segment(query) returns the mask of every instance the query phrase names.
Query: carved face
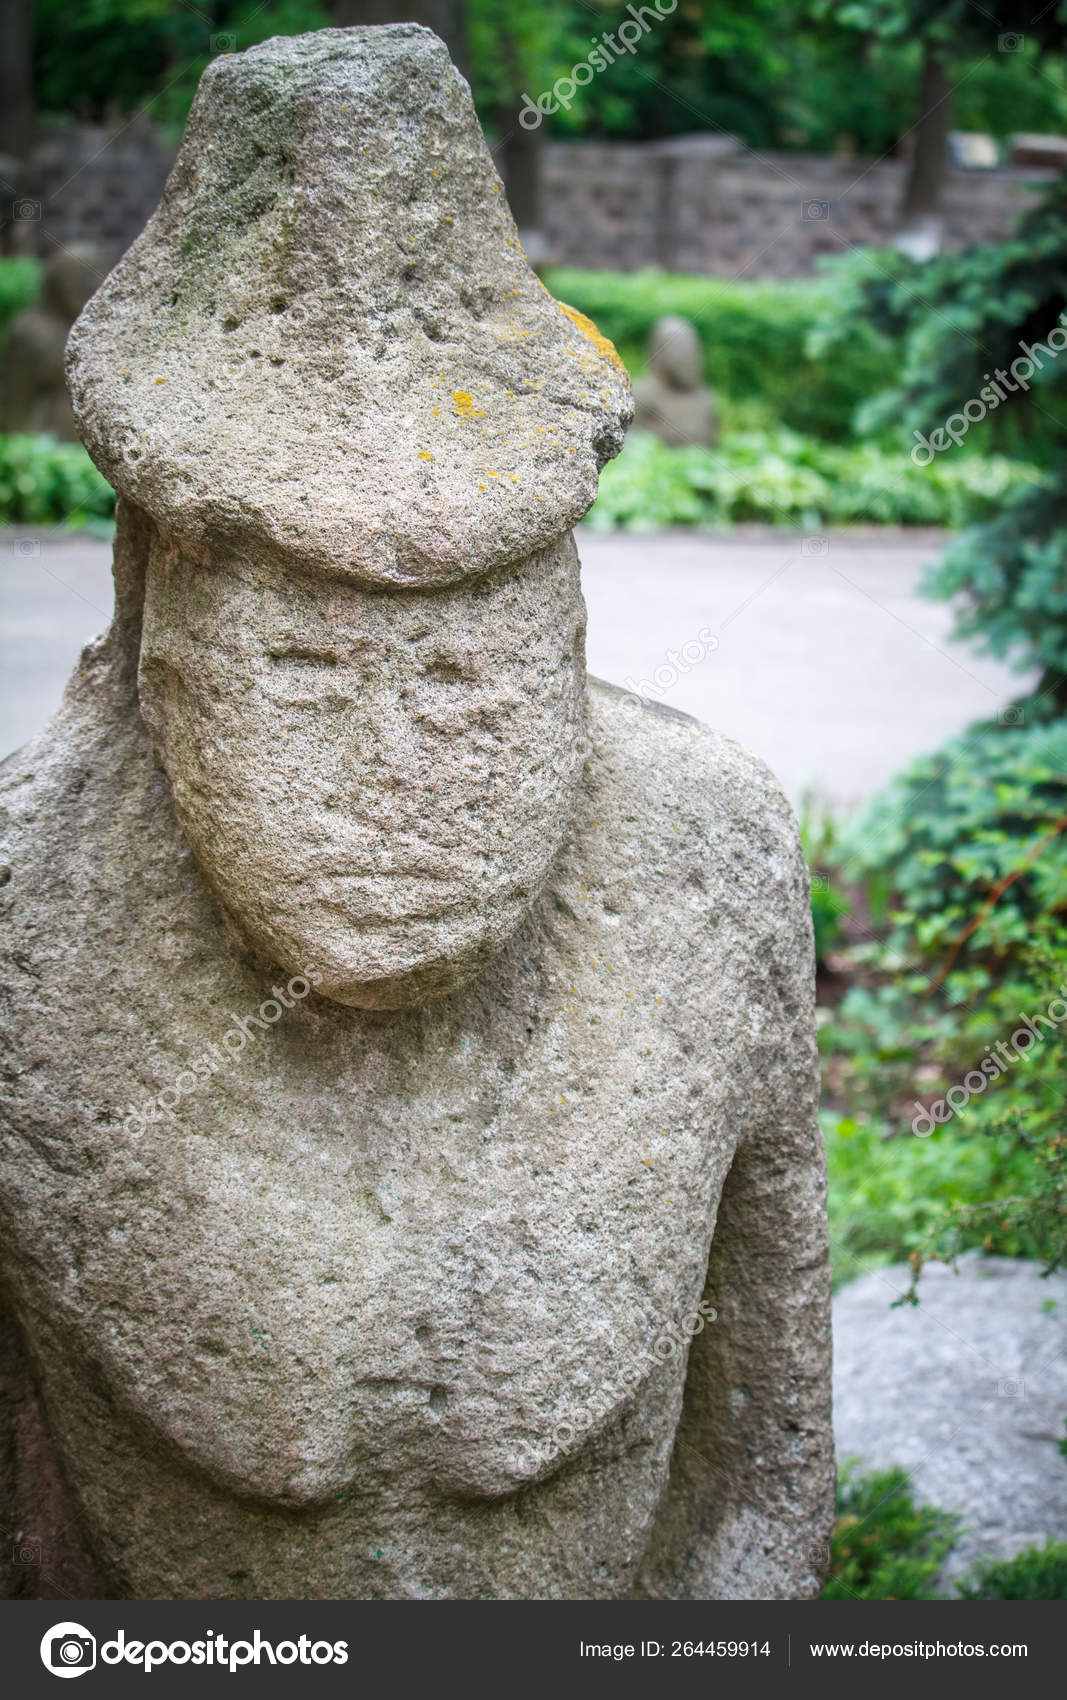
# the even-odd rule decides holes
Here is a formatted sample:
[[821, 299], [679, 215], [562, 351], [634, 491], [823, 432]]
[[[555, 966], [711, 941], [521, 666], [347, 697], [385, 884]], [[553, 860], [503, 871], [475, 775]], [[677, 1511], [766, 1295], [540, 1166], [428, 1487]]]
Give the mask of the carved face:
[[420, 1002], [462, 984], [499, 951], [528, 912], [562, 843], [582, 767], [585, 610], [572, 538], [507, 571], [439, 590], [393, 590], [318, 576], [305, 579], [241, 557], [194, 560], [156, 536], [148, 568], [139, 680], [142, 706], [192, 849], [221, 902], [256, 949], [293, 975], [314, 966], [321, 992], [341, 1003], [388, 1010]]

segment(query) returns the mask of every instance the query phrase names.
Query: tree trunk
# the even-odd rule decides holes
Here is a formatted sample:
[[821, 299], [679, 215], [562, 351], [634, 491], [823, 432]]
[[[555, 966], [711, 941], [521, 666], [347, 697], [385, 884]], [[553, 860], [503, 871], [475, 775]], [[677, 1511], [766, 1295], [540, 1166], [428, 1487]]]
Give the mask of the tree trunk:
[[466, 9], [466, 0], [326, 0], [328, 12], [339, 27], [407, 22], [419, 23], [431, 29], [444, 40], [453, 61], [465, 76], [469, 74]]
[[0, 38], [4, 42], [0, 56], [0, 177], [4, 179], [0, 192], [0, 251], [10, 253], [32, 245], [29, 239], [32, 229], [14, 218], [14, 204], [27, 197], [29, 156], [32, 143], [35, 113], [32, 58], [33, 40], [32, 0], [0, 0]]
[[919, 117], [913, 131], [914, 147], [900, 215], [902, 227], [908, 228], [939, 215], [943, 190], [948, 170], [948, 137], [952, 124], [954, 91], [950, 83], [944, 49], [940, 43], [929, 43], [926, 48], [920, 85]]

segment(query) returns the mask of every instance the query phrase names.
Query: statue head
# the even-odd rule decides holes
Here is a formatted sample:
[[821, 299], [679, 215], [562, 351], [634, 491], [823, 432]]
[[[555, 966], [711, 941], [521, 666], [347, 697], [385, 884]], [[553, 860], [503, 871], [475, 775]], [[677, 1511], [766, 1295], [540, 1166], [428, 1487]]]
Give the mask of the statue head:
[[443, 993], [470, 977], [508, 940], [536, 898], [566, 832], [583, 761], [584, 614], [571, 527], [593, 501], [600, 464], [619, 448], [630, 413], [628, 380], [612, 348], [582, 316], [552, 300], [527, 264], [463, 81], [430, 31], [403, 25], [276, 39], [207, 68], [160, 209], [74, 326], [67, 363], [74, 406], [88, 450], [149, 534], [139, 672], [140, 702], [190, 845], [221, 903], [254, 948], [294, 974], [313, 961], [322, 993], [346, 1004], [395, 1009]]
[[702, 386], [704, 379], [703, 354], [697, 333], [692, 323], [681, 316], [670, 315], [657, 320], [649, 336], [648, 353], [649, 365], [657, 377], [668, 387], [684, 391], [692, 391]]

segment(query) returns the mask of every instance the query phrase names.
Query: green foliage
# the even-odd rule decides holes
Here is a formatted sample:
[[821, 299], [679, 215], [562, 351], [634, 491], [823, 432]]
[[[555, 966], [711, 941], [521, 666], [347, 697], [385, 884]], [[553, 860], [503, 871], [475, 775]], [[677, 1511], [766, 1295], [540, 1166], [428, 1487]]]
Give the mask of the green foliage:
[[[1060, 713], [1067, 713], [1067, 506], [1060, 469], [1067, 447], [1067, 350], [1050, 350], [1047, 339], [1067, 311], [1067, 179], [1054, 181], [1010, 241], [966, 250], [921, 265], [899, 254], [865, 254], [852, 259], [838, 274], [838, 313], [824, 316], [812, 342], [826, 356], [837, 346], [844, 352], [854, 328], [904, 350], [897, 381], [859, 411], [859, 424], [875, 432], [898, 422], [903, 442], [936, 429], [974, 400], [988, 406], [986, 417], [972, 423], [964, 442], [970, 452], [1000, 445], [1051, 469], [1046, 480], [1008, 492], [983, 524], [960, 540], [926, 581], [932, 595], [957, 599], [957, 636], [979, 639], [986, 649], [1023, 667], [1043, 668], [1042, 693]], [[937, 457], [957, 459], [961, 451], [953, 449]]]
[[1002, 512], [980, 528], [962, 537], [927, 574], [925, 588], [932, 597], [956, 600], [956, 637], [977, 639], [981, 649], [1013, 662], [1018, 669], [1043, 668], [1043, 687], [1062, 713], [1067, 708], [1067, 579], [1067, 497], [1058, 478], [1006, 493]]
[[836, 826], [831, 815], [817, 807], [811, 798], [806, 798], [802, 807], [799, 822], [803, 853], [811, 871], [811, 905], [816, 959], [820, 966], [824, 965], [828, 954], [838, 941], [842, 931], [842, 923], [850, 908], [849, 899], [831, 878], [828, 860], [835, 842]]
[[1028, 1546], [1010, 1560], [984, 1560], [977, 1565], [972, 1575], [960, 1582], [958, 1590], [960, 1598], [974, 1600], [1067, 1600], [1067, 1542], [1049, 1540], [1044, 1547]]
[[239, 0], [207, 0], [194, 7], [176, 7], [171, 0], [85, 0], [75, 9], [65, 0], [36, 0], [35, 90], [41, 110], [100, 121], [115, 110], [125, 113], [142, 107], [174, 133], [181, 131], [204, 67], [221, 52], [243, 50], [275, 35], [294, 35], [331, 24], [327, 8], [310, 0], [269, 0], [253, 8]]
[[957, 527], [992, 511], [1012, 492], [1033, 487], [1041, 476], [1035, 469], [1000, 457], [962, 457], [921, 470], [899, 453], [888, 453], [871, 443], [841, 449], [789, 430], [726, 433], [719, 448], [669, 448], [648, 433], [632, 433], [619, 459], [605, 467], [589, 524], [598, 529], [624, 528], [652, 531], [675, 525], [723, 526], [734, 522], [757, 521], [810, 530], [856, 522]]
[[800, 282], [741, 282], [644, 270], [626, 274], [559, 269], [547, 271], [545, 281], [553, 294], [591, 317], [631, 366], [640, 364], [651, 327], [664, 314], [679, 314], [693, 321], [704, 347], [707, 382], [730, 398], [759, 398], [771, 419], [795, 430], [833, 439], [849, 435], [855, 409], [884, 383], [887, 347], [883, 338], [858, 331], [841, 346], [818, 345], [814, 334], [833, 314], [839, 286], [832, 276]]
[[[1001, 975], [1008, 959], [1042, 937], [1053, 952], [1060, 937], [1060, 917], [1067, 906], [1067, 795], [1067, 722], [1052, 718], [1040, 699], [1030, 698], [1005, 711], [1004, 723], [980, 723], [933, 754], [919, 758], [868, 805], [843, 831], [838, 851], [844, 871], [853, 879], [876, 871], [890, 881], [895, 895], [891, 952], [906, 960], [934, 959], [948, 952], [972, 922], [977, 923], [956, 957], [960, 967], [985, 964]], [[991, 905], [989, 895], [1001, 884], [1005, 888]]]
[[1039, 1258], [1051, 1269], [1067, 1261], [1067, 1114], [1064, 1055], [1067, 1026], [1058, 1019], [1067, 984], [1067, 721], [1051, 718], [1048, 703], [1028, 698], [1006, 716], [1022, 724], [982, 724], [910, 767], [845, 828], [831, 855], [841, 878], [867, 885], [867, 904], [879, 925], [878, 935], [852, 952], [865, 981], [851, 988], [820, 1034], [831, 1093], [849, 1109], [828, 1127], [835, 1238], [843, 1260], [909, 1256], [917, 1272], [929, 1257], [950, 1258], [966, 1247]]
[[1040, 368], [1024, 380], [1030, 388], [1012, 388], [1011, 365], [1024, 354], [1020, 344], [1037, 345], [1057, 326], [1067, 301], [1067, 180], [1058, 180], [1023, 218], [1013, 238], [918, 262], [895, 250], [862, 250], [833, 269], [837, 294], [821, 317], [814, 343], [824, 356], [836, 347], [845, 357], [856, 333], [900, 350], [899, 359], [882, 369], [895, 375], [891, 387], [876, 382], [859, 422], [873, 430], [895, 429], [910, 450], [917, 430], [927, 435], [971, 399], [980, 399], [989, 377], [1008, 372], [1003, 401], [986, 396], [987, 417], [972, 425], [967, 442], [980, 440], [986, 449], [1027, 441], [1051, 454], [1067, 446], [1067, 410], [1059, 400], [1067, 375], [1065, 354], [1040, 356]]
[[114, 509], [114, 492], [94, 466], [81, 445], [62, 443], [50, 436], [10, 435], [0, 437], [0, 524], [46, 525], [63, 522], [76, 525], [111, 517]]
[[896, 1468], [860, 1475], [852, 1461], [845, 1463], [840, 1472], [830, 1574], [821, 1594], [822, 1599], [934, 1599], [932, 1584], [945, 1557], [956, 1541], [956, 1517], [928, 1506], [914, 1506], [909, 1479], [902, 1469]]
[[41, 268], [39, 262], [30, 258], [0, 258], [0, 335], [2, 335], [11, 319], [35, 300], [39, 289]]

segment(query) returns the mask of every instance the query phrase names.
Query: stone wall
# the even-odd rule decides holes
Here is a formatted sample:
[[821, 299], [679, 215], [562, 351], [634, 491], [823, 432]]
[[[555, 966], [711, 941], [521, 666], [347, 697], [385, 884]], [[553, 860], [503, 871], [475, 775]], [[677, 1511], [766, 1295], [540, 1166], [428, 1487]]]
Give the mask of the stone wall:
[[[727, 137], [693, 136], [662, 143], [552, 143], [546, 147], [544, 197], [546, 249], [554, 262], [576, 266], [628, 270], [655, 265], [671, 271], [747, 277], [791, 277], [811, 274], [819, 256], [841, 254], [856, 245], [885, 243], [894, 232], [907, 163], [899, 160], [872, 161], [790, 153], [753, 153]], [[1009, 234], [1019, 214], [1037, 197], [1036, 182], [1050, 173], [1010, 167], [983, 171], [951, 170], [945, 204], [945, 242], [952, 250], [974, 241], [995, 241]]]
[[45, 130], [36, 147], [31, 164], [20, 176], [20, 195], [13, 208], [18, 231], [17, 247], [46, 259], [59, 247], [82, 241], [93, 243], [109, 261], [116, 261], [141, 230], [159, 201], [176, 152], [148, 119], [140, 116], [114, 129], [92, 124], [76, 124]]
[[[697, 135], [656, 143], [548, 143], [545, 148], [543, 205], [547, 254], [557, 264], [625, 270], [646, 266], [727, 276], [786, 277], [811, 274], [819, 255], [838, 254], [857, 244], [883, 243], [893, 234], [906, 164], [901, 160], [869, 161], [790, 153], [752, 153], [729, 137]], [[90, 239], [115, 259], [140, 231], [159, 198], [175, 152], [148, 120], [139, 118], [115, 130], [81, 124], [45, 133], [27, 177], [19, 206], [26, 216], [19, 246], [46, 256], [59, 244]], [[1035, 195], [1034, 183], [1050, 174], [1033, 168], [1005, 168], [986, 171], [952, 170], [945, 202], [947, 246], [1003, 238]]]

